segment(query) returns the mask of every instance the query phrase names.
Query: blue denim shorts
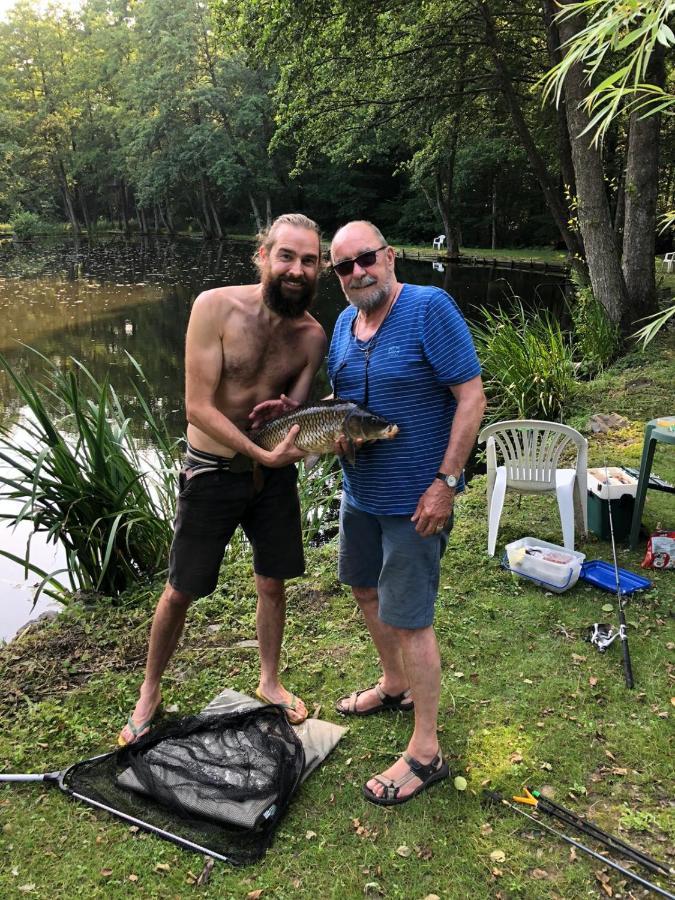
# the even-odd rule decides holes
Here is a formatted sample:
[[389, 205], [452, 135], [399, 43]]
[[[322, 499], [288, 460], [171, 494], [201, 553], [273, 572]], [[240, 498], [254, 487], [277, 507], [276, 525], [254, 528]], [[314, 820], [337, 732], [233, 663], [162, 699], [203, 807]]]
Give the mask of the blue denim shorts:
[[441, 533], [424, 538], [417, 533], [410, 516], [390, 515], [381, 516], [362, 511], [350, 503], [343, 495], [340, 513], [340, 542], [338, 576], [340, 581], [355, 588], [377, 588], [379, 601], [379, 619], [394, 627], [412, 629], [426, 628], [433, 623], [435, 602], [439, 586], [440, 560], [447, 546], [449, 534], [453, 525], [452, 514]]

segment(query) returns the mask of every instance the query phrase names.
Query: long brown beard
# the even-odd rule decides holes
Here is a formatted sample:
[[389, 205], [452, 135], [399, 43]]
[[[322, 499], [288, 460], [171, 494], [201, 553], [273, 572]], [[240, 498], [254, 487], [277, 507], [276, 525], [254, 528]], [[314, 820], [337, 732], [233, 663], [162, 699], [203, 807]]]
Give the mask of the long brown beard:
[[262, 279], [262, 293], [265, 304], [275, 313], [284, 318], [299, 318], [311, 307], [316, 295], [317, 289], [316, 283], [304, 282], [302, 290], [298, 293], [288, 296], [283, 293], [283, 286], [280, 278], [273, 279], [268, 276]]

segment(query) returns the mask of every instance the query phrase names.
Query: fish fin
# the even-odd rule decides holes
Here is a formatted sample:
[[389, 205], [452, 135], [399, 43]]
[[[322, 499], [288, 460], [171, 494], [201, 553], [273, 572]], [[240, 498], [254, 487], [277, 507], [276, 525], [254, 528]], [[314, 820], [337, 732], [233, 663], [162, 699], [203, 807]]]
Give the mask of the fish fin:
[[355, 454], [356, 448], [353, 440], [349, 439], [348, 442], [348, 447], [344, 455], [348, 463], [353, 466], [355, 465]]
[[320, 454], [316, 453], [312, 453], [304, 458], [304, 470], [305, 474], [311, 471], [316, 465], [320, 458]]

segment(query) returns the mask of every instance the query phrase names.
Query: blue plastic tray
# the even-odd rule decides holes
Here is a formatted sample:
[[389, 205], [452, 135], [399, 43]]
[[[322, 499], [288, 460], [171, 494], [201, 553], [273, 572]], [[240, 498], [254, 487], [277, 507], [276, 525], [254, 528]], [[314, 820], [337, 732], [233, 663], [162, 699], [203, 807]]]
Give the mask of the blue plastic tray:
[[[616, 576], [613, 564], [599, 560], [594, 560], [582, 563], [580, 578], [603, 590], [616, 593]], [[649, 579], [619, 567], [619, 584], [622, 595], [631, 593], [635, 591], [647, 589], [653, 585]]]

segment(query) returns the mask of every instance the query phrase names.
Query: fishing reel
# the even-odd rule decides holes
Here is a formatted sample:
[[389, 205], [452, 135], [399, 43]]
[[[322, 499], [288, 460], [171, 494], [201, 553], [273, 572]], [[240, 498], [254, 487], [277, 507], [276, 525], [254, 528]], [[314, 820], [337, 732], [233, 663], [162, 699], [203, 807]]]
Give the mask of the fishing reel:
[[585, 635], [584, 640], [588, 642], [600, 652], [605, 652], [620, 635], [620, 631], [615, 631], [611, 625], [602, 623], [595, 623], [588, 627]]

